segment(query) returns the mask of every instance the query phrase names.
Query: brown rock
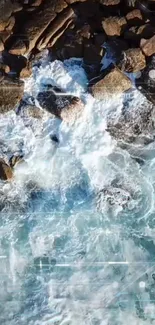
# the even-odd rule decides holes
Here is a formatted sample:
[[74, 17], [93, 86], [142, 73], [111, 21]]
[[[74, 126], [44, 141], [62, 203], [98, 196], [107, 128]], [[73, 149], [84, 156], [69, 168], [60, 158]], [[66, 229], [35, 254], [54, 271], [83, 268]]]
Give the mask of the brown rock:
[[0, 114], [4, 113], [10, 110], [14, 109], [14, 107], [18, 104], [21, 99], [23, 95], [24, 88], [24, 84], [22, 81], [18, 80], [14, 80], [7, 76], [4, 76], [2, 80], [0, 80]]
[[72, 4], [76, 2], [84, 2], [88, 0], [67, 0], [66, 1], [68, 4]]
[[4, 71], [5, 73], [9, 73], [10, 71], [10, 70], [9, 66], [4, 64], [5, 63], [0, 63], [0, 70]]
[[34, 0], [32, 4], [32, 6], [36, 7], [40, 6], [43, 2], [45, 0]]
[[144, 69], [146, 65], [146, 62], [145, 57], [140, 49], [141, 48], [132, 48], [134, 49], [129, 49], [125, 51], [124, 52], [124, 57], [122, 61], [120, 67], [121, 65], [121, 70], [128, 72], [137, 72]]
[[[23, 28], [25, 31], [25, 39], [23, 40], [27, 40], [28, 46], [27, 51], [26, 49], [25, 54], [29, 54], [31, 51], [35, 46], [38, 40], [49, 25], [54, 19], [55, 18], [57, 13], [61, 12], [63, 9], [67, 7], [67, 3], [63, 0], [55, 0], [51, 1], [46, 1], [43, 6], [42, 10], [38, 11], [31, 15], [31, 19], [29, 19], [24, 25], [23, 23]], [[14, 43], [13, 46], [15, 48]]]
[[0, 1], [0, 31], [3, 31], [8, 24], [10, 18], [13, 11], [13, 4], [11, 0], [2, 0], [4, 1]]
[[150, 56], [154, 54], [155, 54], [155, 35], [149, 39], [141, 39], [140, 46], [142, 51], [146, 56]]
[[24, 55], [26, 51], [26, 46], [23, 40], [19, 38], [17, 38], [14, 42], [12, 46], [9, 50], [9, 53], [15, 55]]
[[2, 40], [0, 38], [0, 52], [4, 50], [4, 44]]
[[113, 67], [109, 73], [101, 80], [95, 84], [92, 88], [92, 93], [94, 97], [100, 100], [104, 99], [107, 96], [115, 95], [116, 94], [120, 94], [130, 89], [132, 86], [131, 80], [125, 75], [116, 67]]
[[63, 109], [62, 110], [60, 116], [63, 121], [68, 124], [71, 125], [75, 123], [79, 117], [81, 117], [82, 114], [84, 109], [84, 105], [82, 101], [80, 99], [76, 98], [74, 99], [73, 99], [69, 106]]
[[13, 28], [15, 24], [15, 17], [13, 16], [11, 16], [8, 22], [8, 24], [5, 29], [9, 31], [11, 31]]
[[9, 160], [10, 167], [13, 168], [19, 163], [23, 162], [24, 160], [23, 159], [23, 155], [17, 154], [19, 155], [15, 154], [17, 155], [13, 155]]
[[[53, 22], [47, 29], [44, 36], [37, 45], [37, 48], [40, 50], [45, 49], [47, 45], [49, 42], [53, 45], [57, 40], [63, 33], [68, 26], [67, 22], [69, 21], [69, 25], [71, 23], [72, 19], [75, 15], [73, 10], [71, 9], [73, 8], [68, 8], [58, 15], [58, 19], [57, 17]], [[67, 27], [66, 26], [67, 23]], [[59, 34], [59, 37], [58, 36]]]
[[141, 23], [143, 19], [141, 11], [139, 9], [135, 9], [133, 10], [126, 15], [126, 18], [127, 22], [132, 24], [132, 26], [134, 22], [136, 25], [139, 21]]
[[117, 5], [120, 3], [120, 0], [100, 0], [100, 3], [106, 6], [110, 6]]
[[126, 20], [124, 17], [118, 17], [117, 16], [113, 17], [106, 18], [102, 21], [102, 25], [105, 32], [108, 36], [120, 36], [123, 28], [127, 25], [127, 21]]
[[0, 179], [3, 180], [8, 180], [12, 178], [13, 177], [13, 173], [11, 167], [8, 165], [6, 163], [1, 157], [0, 160]]
[[0, 38], [3, 42], [4, 44], [6, 40], [11, 36], [12, 32], [7, 30], [3, 31], [1, 31], [0, 34]]

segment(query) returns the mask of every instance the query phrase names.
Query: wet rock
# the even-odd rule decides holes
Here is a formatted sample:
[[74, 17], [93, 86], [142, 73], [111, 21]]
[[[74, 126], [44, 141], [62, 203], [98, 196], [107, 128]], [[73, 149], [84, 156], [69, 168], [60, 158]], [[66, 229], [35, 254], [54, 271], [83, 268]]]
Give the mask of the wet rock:
[[120, 62], [120, 61], [122, 57], [122, 52], [127, 50], [128, 48], [128, 43], [125, 41], [124, 40], [115, 38], [116, 39], [108, 40], [108, 42], [106, 42], [106, 52], [109, 57], [112, 57], [113, 61], [117, 63]]
[[13, 16], [11, 16], [5, 29], [9, 31], [11, 31], [13, 28], [15, 24], [15, 17]]
[[85, 24], [87, 25], [82, 26], [78, 32], [82, 38], [83, 36], [84, 40], [86, 37], [86, 39], [90, 39], [91, 35], [91, 28], [89, 24]]
[[69, 4], [72, 4], [78, 2], [84, 2], [88, 0], [67, 0], [65, 1]]
[[114, 6], [119, 4], [121, 0], [100, 0], [100, 3], [106, 6]]
[[0, 80], [0, 114], [4, 113], [10, 110], [14, 109], [14, 107], [18, 104], [21, 99], [23, 95], [24, 87], [24, 83], [21, 81], [17, 79], [15, 79], [15, 80], [7, 76], [3, 76], [2, 80]]
[[126, 19], [128, 23], [128, 24], [135, 25], [141, 24], [143, 20], [143, 17], [141, 11], [139, 9], [135, 9], [133, 10], [126, 15]]
[[[45, 49], [49, 42], [52, 43], [49, 45], [53, 46], [58, 39], [64, 32], [66, 28], [68, 28], [69, 25], [73, 20], [73, 18], [75, 15], [73, 10], [71, 9], [73, 8], [68, 8], [58, 15], [58, 19], [57, 17], [53, 22], [47, 29], [45, 35], [41, 39], [38, 44], [37, 47], [39, 50]], [[68, 23], [66, 22], [69, 22], [69, 24]]]
[[131, 72], [137, 72], [143, 70], [145, 68], [146, 64], [145, 56], [143, 54], [140, 48], [131, 48], [133, 49], [129, 49], [123, 52], [123, 58], [120, 64], [121, 69], [122, 71]]
[[148, 39], [141, 39], [140, 46], [143, 53], [147, 56], [153, 56], [151, 55], [155, 54], [155, 34], [152, 38]]
[[155, 130], [154, 124], [155, 126], [154, 120], [155, 122], [154, 115], [154, 111], [152, 103], [140, 94], [137, 94], [138, 98], [135, 106], [135, 91], [131, 91], [126, 97], [123, 106], [122, 110], [117, 117], [117, 121], [109, 111], [109, 115], [107, 118], [107, 131], [117, 140], [120, 145], [125, 144], [132, 144], [132, 143], [143, 146], [148, 144], [154, 140]]
[[6, 64], [0, 62], [0, 71], [2, 71], [6, 73], [9, 73], [10, 71], [10, 69], [8, 65], [4, 65]]
[[17, 154], [12, 156], [11, 156], [9, 160], [9, 164], [11, 168], [13, 168], [19, 163], [23, 162], [23, 154]]
[[84, 107], [79, 99], [70, 95], [67, 95], [59, 89], [55, 87], [49, 87], [48, 91], [43, 92], [39, 93], [37, 99], [41, 107], [51, 113], [57, 117], [66, 121], [66, 122], [75, 120], [78, 115], [79, 111]]
[[125, 18], [124, 17], [120, 17], [114, 16], [112, 17], [104, 18], [103, 22], [102, 20], [102, 25], [105, 32], [107, 36], [120, 36], [124, 28], [127, 24], [127, 22]]
[[2, 0], [4, 1], [0, 1], [0, 31], [2, 31], [8, 26], [9, 20], [13, 11], [13, 4], [11, 0]]
[[2, 40], [0, 38], [0, 52], [4, 50], [4, 44]]
[[155, 29], [152, 25], [148, 24], [144, 24], [140, 26], [133, 26], [126, 30], [124, 34], [124, 38], [128, 40], [133, 44], [137, 45], [139, 48], [140, 44], [140, 40], [143, 38], [145, 38], [147, 39], [155, 35]]
[[[38, 11], [31, 15], [31, 18], [24, 24], [23, 24], [22, 28], [24, 32], [24, 37], [23, 42], [27, 45], [27, 49], [24, 54], [29, 54], [34, 47], [41, 36], [49, 25], [55, 18], [57, 14], [67, 7], [67, 3], [63, 0], [54, 0], [52, 1], [46, 1], [43, 6], [42, 8], [43, 9]], [[13, 43], [12, 45], [15, 50], [15, 44]]]
[[32, 105], [28, 105], [24, 103], [21, 103], [19, 110], [19, 112], [18, 112], [22, 118], [31, 118], [38, 119], [38, 120], [42, 119], [44, 115], [44, 111], [38, 107]]
[[26, 45], [22, 39], [18, 38], [17, 38], [15, 42], [14, 42], [12, 46], [9, 50], [9, 53], [15, 55], [24, 55], [26, 51]]
[[56, 143], [59, 143], [59, 140], [57, 136], [55, 135], [50, 135], [51, 140]]
[[2, 60], [4, 64], [9, 66], [10, 70], [15, 76], [19, 77], [21, 71], [26, 67], [28, 63], [26, 58], [22, 56], [13, 55], [13, 54], [6, 52], [8, 51], [3, 51], [2, 56]]
[[13, 173], [11, 167], [8, 165], [7, 164], [1, 157], [0, 160], [0, 179], [3, 180], [8, 180], [12, 178], [13, 177]]
[[71, 103], [63, 109], [62, 110], [60, 114], [62, 120], [66, 123], [70, 125], [73, 125], [81, 116], [84, 110], [84, 105], [82, 101], [78, 98], [73, 98], [71, 101]]
[[96, 46], [102, 46], [106, 40], [106, 37], [104, 33], [96, 33], [94, 36], [94, 42]]
[[96, 83], [92, 88], [92, 93], [94, 97], [100, 100], [104, 99], [106, 95], [107, 96], [110, 96], [115, 94], [119, 94], [124, 92], [128, 90], [132, 87], [132, 83], [130, 79], [125, 75], [123, 74], [119, 68], [112, 66], [108, 69], [111, 70], [106, 74], [104, 78]]
[[154, 93], [155, 85], [155, 56], [152, 56], [149, 63], [148, 63], [146, 67], [143, 71], [140, 78], [136, 80], [136, 84], [138, 88], [146, 97], [147, 98], [154, 104], [155, 104], [155, 91]]

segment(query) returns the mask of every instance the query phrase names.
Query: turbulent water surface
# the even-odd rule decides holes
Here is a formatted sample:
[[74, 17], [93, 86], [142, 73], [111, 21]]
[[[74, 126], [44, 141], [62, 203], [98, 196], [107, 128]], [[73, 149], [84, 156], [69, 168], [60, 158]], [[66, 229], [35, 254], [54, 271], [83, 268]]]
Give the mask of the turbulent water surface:
[[[74, 125], [68, 125], [47, 114], [40, 120], [17, 115], [12, 111], [0, 117], [0, 155], [8, 158], [12, 153], [23, 151], [26, 163], [16, 165], [14, 181], [0, 184], [0, 285], [0, 325], [74, 325], [78, 324], [87, 325], [145, 325], [155, 324], [155, 234], [154, 191], [155, 175], [154, 142], [147, 146], [133, 145], [132, 153], [120, 148], [107, 131], [107, 117], [118, 119], [123, 106], [123, 96], [106, 101], [95, 101], [87, 90], [87, 78], [79, 60], [70, 60], [63, 63], [56, 61], [52, 63], [45, 62], [39, 67], [34, 68], [33, 75], [25, 84], [25, 96], [36, 97], [39, 91], [47, 84], [58, 86], [67, 92], [81, 97], [85, 104], [84, 112]], [[143, 99], [136, 89], [133, 93], [135, 105]], [[58, 144], [51, 142], [51, 135], [55, 135], [60, 139]], [[144, 163], [139, 163], [133, 156], [138, 157], [139, 151]]]

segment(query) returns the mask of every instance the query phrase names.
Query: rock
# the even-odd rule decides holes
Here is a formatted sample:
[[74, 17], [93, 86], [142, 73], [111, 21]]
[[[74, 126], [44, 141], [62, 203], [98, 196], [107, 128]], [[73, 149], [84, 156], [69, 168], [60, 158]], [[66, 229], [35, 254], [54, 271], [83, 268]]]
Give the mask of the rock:
[[14, 42], [12, 46], [9, 50], [9, 53], [15, 55], [24, 55], [24, 54], [26, 51], [26, 45], [22, 39], [18, 38], [17, 38], [15, 42]]
[[39, 93], [37, 99], [41, 107], [51, 113], [57, 117], [66, 121], [70, 120], [69, 119], [69, 115], [70, 115], [70, 119], [72, 122], [75, 117], [76, 119], [77, 114], [80, 109], [80, 105], [82, 108], [82, 102], [76, 97], [70, 96], [72, 95], [67, 95], [59, 89], [55, 87], [50, 87], [47, 91]]
[[2, 40], [0, 38], [0, 52], [4, 50], [4, 44]]
[[59, 140], [57, 136], [55, 135], [50, 135], [51, 140], [56, 143], [59, 143]]
[[4, 71], [5, 73], [9, 73], [10, 71], [10, 69], [8, 65], [4, 65], [6, 64], [0, 62], [0, 70]]
[[13, 168], [19, 163], [23, 162], [24, 160], [23, 159], [23, 155], [21, 154], [15, 154], [17, 155], [12, 155], [9, 160], [9, 164], [11, 168]]
[[105, 52], [105, 49], [104, 49], [99, 46], [97, 46], [93, 44], [89, 41], [88, 41], [84, 43], [84, 50], [83, 59], [85, 64], [93, 64], [97, 65], [100, 64], [102, 58]]
[[65, 1], [69, 4], [72, 4], [78, 2], [84, 2], [88, 0], [67, 0]]
[[4, 30], [6, 31], [0, 31], [0, 38], [3, 42], [4, 44], [6, 40], [11, 36], [12, 32], [8, 30]]
[[112, 57], [113, 61], [116, 63], [120, 62], [122, 56], [122, 52], [127, 50], [128, 48], [128, 43], [125, 41], [121, 39], [115, 38], [116, 39], [108, 40], [106, 43], [106, 52], [108, 57]]
[[24, 103], [20, 105], [20, 107], [19, 112], [18, 112], [21, 117], [24, 118], [22, 117], [31, 118], [38, 119], [38, 120], [43, 118], [44, 114], [44, 110], [43, 110], [38, 107], [32, 105], [28, 105]]
[[36, 7], [40, 6], [43, 2], [45, 0], [34, 0], [32, 4], [32, 6]]
[[[35, 46], [37, 42], [46, 29], [49, 25], [55, 18], [57, 14], [67, 7], [67, 3], [63, 0], [55, 0], [51, 1], [46, 1], [43, 5], [42, 10], [37, 11], [33, 14], [32, 14], [30, 19], [23, 24], [23, 28], [25, 36], [24, 41], [25, 42], [27, 42], [27, 49], [24, 54], [29, 54]], [[15, 44], [13, 44], [14, 49], [15, 48]]]
[[[69, 25], [73, 20], [74, 15], [75, 17], [74, 11], [71, 9], [73, 8], [68, 8], [58, 15], [58, 18], [55, 19], [51, 25], [47, 28], [44, 36], [39, 42], [37, 46], [38, 49], [41, 50], [45, 48], [49, 42], [52, 43], [52, 47], [54, 44], [60, 36], [64, 33], [65, 29], [69, 27], [68, 26], [67, 21], [69, 21]], [[58, 36], [59, 34], [59, 37]]]
[[144, 69], [146, 65], [146, 62], [145, 57], [141, 51], [140, 48], [131, 48], [133, 49], [129, 49], [125, 51], [124, 51], [123, 55], [123, 59], [120, 64], [119, 66], [120, 66], [122, 71], [131, 72], [138, 72]]
[[13, 4], [11, 0], [2, 0], [4, 1], [0, 1], [0, 31], [3, 31], [7, 26], [9, 22], [9, 20], [13, 11]]
[[119, 17], [116, 16], [112, 17], [104, 18], [103, 22], [102, 20], [102, 25], [105, 32], [107, 36], [120, 36], [123, 30], [123, 29], [127, 24], [127, 22], [125, 18], [123, 17]]
[[143, 53], [147, 56], [153, 56], [151, 55], [155, 54], [155, 35], [149, 39], [141, 39], [140, 46]]
[[141, 24], [143, 20], [143, 17], [141, 11], [139, 9], [135, 9], [133, 10], [126, 15], [126, 19], [128, 23], [128, 24], [135, 25], [139, 24], [139, 23]]
[[60, 115], [62, 120], [66, 123], [70, 125], [72, 125], [76, 122], [78, 118], [80, 118], [84, 110], [84, 105], [82, 101], [78, 98], [73, 98], [70, 104], [61, 110], [61, 111]]
[[109, 114], [107, 118], [107, 131], [117, 140], [119, 145], [123, 146], [123, 148], [128, 148], [127, 145], [128, 144], [136, 143], [137, 145], [141, 145], [143, 146], [153, 141], [154, 141], [155, 131], [155, 120], [153, 117], [153, 104], [140, 94], [137, 98], [135, 106], [135, 97], [134, 92], [130, 92], [130, 96], [124, 97], [124, 102], [123, 107], [116, 119], [113, 115], [113, 113]]
[[1, 157], [0, 160], [0, 179], [3, 180], [8, 180], [12, 178], [13, 177], [13, 173], [11, 167], [8, 165], [7, 164]]
[[5, 29], [9, 31], [13, 31], [12, 30], [15, 24], [15, 17], [13, 16], [11, 16], [8, 22], [8, 24]]
[[3, 63], [8, 66], [9, 66], [10, 70], [15, 76], [19, 77], [21, 71], [26, 67], [27, 67], [27, 60], [26, 58], [22, 56], [16, 55], [11, 54], [6, 51], [3, 51], [2, 56]]
[[136, 84], [138, 88], [146, 97], [148, 99], [154, 104], [155, 104], [155, 91], [154, 93], [155, 85], [155, 56], [152, 56], [149, 63], [147, 64], [146, 68], [142, 71], [141, 78], [140, 78], [136, 80]]
[[132, 87], [132, 83], [130, 79], [120, 71], [117, 67], [111, 66], [109, 71], [102, 80], [98, 81], [92, 88], [92, 93], [95, 98], [101, 100], [105, 98], [105, 96], [110, 96], [116, 94], [120, 94], [128, 90]]
[[100, 3], [106, 6], [114, 6], [119, 4], [120, 2], [120, 0], [100, 0]]
[[23, 95], [24, 87], [24, 83], [21, 81], [17, 79], [14, 80], [7, 76], [3, 76], [2, 80], [0, 80], [0, 114], [2, 114], [10, 110], [14, 109], [14, 107], [18, 104], [21, 99]]

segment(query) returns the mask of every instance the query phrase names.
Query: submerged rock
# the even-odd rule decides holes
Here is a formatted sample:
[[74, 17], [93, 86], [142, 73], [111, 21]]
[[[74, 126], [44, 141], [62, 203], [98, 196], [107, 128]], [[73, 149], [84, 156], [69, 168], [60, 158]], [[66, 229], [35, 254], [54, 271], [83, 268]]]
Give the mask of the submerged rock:
[[113, 66], [110, 70], [109, 73], [106, 74], [104, 78], [96, 83], [92, 88], [92, 93], [95, 98], [101, 100], [105, 98], [105, 96], [110, 95], [119, 94], [128, 90], [132, 87], [132, 83], [130, 79], [125, 75], [116, 67]]
[[57, 117], [58, 117], [66, 122], [71, 122], [75, 121], [78, 116], [81, 112], [81, 111], [84, 107], [82, 101], [78, 98], [74, 96], [66, 94], [59, 89], [55, 87], [49, 87], [48, 91], [42, 92], [39, 93], [37, 99], [41, 107], [51, 113]]
[[18, 154], [14, 155], [13, 154], [9, 160], [10, 167], [13, 168], [19, 163], [23, 162], [24, 160], [23, 159], [23, 155], [21, 154], [16, 155]]
[[11, 168], [1, 157], [0, 160], [0, 179], [3, 180], [8, 180], [12, 178], [13, 177], [13, 173]]

